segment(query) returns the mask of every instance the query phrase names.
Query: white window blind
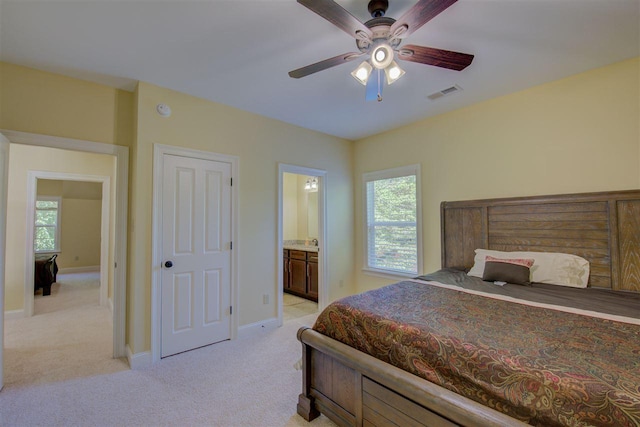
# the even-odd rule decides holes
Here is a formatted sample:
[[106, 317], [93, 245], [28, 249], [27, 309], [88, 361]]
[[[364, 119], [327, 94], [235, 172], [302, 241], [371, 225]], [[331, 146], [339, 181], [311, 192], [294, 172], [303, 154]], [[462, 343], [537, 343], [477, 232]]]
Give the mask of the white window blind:
[[37, 252], [58, 252], [60, 247], [59, 240], [60, 208], [61, 203], [59, 198], [40, 198], [36, 201], [35, 218], [35, 227], [34, 250]]
[[366, 206], [366, 269], [394, 274], [411, 275], [417, 275], [421, 269], [421, 255], [419, 209], [418, 190], [419, 166], [412, 166], [364, 174]]

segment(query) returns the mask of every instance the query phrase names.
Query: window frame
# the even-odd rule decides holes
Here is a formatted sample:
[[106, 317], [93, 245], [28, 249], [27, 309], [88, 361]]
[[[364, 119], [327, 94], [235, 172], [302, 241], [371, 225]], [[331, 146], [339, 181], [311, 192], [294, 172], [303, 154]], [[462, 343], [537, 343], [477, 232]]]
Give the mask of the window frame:
[[[363, 266], [362, 270], [366, 273], [387, 277], [414, 277], [423, 274], [422, 212], [421, 171], [420, 164], [411, 165], [370, 172], [363, 173], [362, 177], [363, 225]], [[367, 188], [367, 183], [376, 181], [403, 177], [412, 175], [416, 178], [416, 227], [417, 259], [417, 272], [410, 272], [381, 268], [369, 265], [369, 204]]]
[[[53, 253], [60, 253], [60, 240], [61, 234], [60, 230], [62, 205], [62, 197], [58, 196], [37, 196], [34, 208], [34, 238], [33, 242], [34, 248], [33, 247], [34, 253], [40, 254]], [[40, 201], [53, 201], [57, 202], [57, 212], [55, 229], [54, 244], [54, 249], [40, 250], [35, 249], [37, 241], [37, 232], [38, 228], [47, 227], [52, 227], [50, 226], [36, 225], [37, 217], [37, 212], [43, 209], [38, 209], [37, 204]]]

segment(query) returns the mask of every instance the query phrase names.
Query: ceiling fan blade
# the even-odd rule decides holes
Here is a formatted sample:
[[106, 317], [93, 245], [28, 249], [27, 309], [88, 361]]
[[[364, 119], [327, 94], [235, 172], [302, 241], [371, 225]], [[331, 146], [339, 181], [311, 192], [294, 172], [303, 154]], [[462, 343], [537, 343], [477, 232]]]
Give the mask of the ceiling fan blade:
[[317, 72], [351, 61], [360, 57], [365, 54], [359, 52], [357, 53], [346, 53], [297, 69], [289, 72], [289, 76], [293, 78], [299, 78], [304, 77]]
[[414, 45], [406, 45], [398, 49], [398, 58], [403, 60], [455, 70], [460, 71], [466, 68], [474, 60], [474, 55], [433, 48]]
[[397, 20], [390, 28], [390, 34], [395, 34], [396, 37], [404, 38], [418, 29], [430, 20], [445, 10], [458, 0], [419, 0], [414, 6]]
[[298, 2], [344, 31], [353, 37], [358, 39], [358, 33], [361, 32], [369, 38], [372, 36], [371, 30], [341, 6], [336, 3], [332, 0], [298, 0]]

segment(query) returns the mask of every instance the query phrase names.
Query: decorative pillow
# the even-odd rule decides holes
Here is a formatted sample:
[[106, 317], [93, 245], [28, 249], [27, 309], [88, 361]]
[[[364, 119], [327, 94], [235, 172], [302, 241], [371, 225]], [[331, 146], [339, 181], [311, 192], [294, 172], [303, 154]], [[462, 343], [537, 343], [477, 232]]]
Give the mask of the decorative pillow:
[[486, 281], [501, 281], [514, 284], [523, 285], [530, 285], [530, 268], [534, 263], [534, 259], [505, 259], [495, 258], [491, 256], [486, 256], [485, 262], [485, 266], [482, 279]]
[[506, 259], [512, 259], [516, 258], [525, 259], [534, 259], [534, 265], [530, 268], [531, 274], [531, 282], [538, 283], [544, 283], [572, 287], [583, 288], [587, 287], [589, 275], [589, 262], [584, 258], [571, 254], [544, 252], [508, 252], [483, 249], [475, 249], [476, 254], [474, 260], [474, 265], [468, 273], [471, 276], [482, 278], [485, 268], [486, 256], [491, 256]]

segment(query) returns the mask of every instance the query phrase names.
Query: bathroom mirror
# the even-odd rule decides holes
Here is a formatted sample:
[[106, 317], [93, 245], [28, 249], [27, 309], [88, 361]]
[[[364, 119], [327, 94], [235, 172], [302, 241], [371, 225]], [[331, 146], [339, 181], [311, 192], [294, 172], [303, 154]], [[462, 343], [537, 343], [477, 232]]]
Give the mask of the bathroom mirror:
[[308, 238], [318, 238], [318, 213], [317, 192], [307, 192], [307, 234]]

